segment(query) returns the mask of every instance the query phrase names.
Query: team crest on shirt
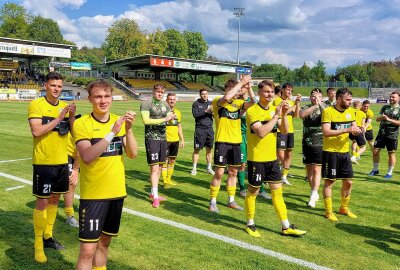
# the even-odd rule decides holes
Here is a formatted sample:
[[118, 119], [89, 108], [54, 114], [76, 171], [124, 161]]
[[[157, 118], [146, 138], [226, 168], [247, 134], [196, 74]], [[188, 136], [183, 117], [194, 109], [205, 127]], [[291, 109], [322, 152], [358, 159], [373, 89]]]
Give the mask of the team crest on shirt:
[[270, 114], [271, 119], [275, 114], [275, 111], [271, 111]]
[[399, 111], [396, 109], [393, 111], [393, 114], [398, 114]]
[[166, 106], [162, 106], [161, 109], [164, 114], [167, 110]]
[[350, 113], [347, 113], [346, 115], [346, 119], [350, 119], [351, 117]]

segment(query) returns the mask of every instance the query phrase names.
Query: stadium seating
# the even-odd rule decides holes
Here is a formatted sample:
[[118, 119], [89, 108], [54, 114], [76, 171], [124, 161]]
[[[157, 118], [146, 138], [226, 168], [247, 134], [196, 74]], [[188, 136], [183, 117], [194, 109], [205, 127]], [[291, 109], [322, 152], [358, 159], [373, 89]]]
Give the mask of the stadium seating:
[[190, 82], [181, 82], [181, 84], [185, 87], [190, 90], [197, 90], [204, 89], [204, 88], [209, 90], [213, 90], [211, 88], [206, 85], [202, 83]]
[[153, 86], [156, 84], [163, 84], [167, 91], [168, 90], [174, 90], [178, 89], [174, 85], [167, 81], [162, 80], [142, 79], [125, 78], [122, 78], [136, 89], [153, 89]]

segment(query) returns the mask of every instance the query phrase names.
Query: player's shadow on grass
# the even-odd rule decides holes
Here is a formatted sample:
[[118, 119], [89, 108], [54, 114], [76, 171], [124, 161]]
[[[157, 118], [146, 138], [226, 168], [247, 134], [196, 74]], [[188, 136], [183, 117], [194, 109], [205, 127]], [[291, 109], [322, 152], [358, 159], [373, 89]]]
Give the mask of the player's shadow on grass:
[[[364, 237], [370, 238], [370, 239], [363, 241], [368, 244], [376, 247], [387, 253], [397, 256], [400, 256], [400, 236], [400, 232], [395, 230], [391, 230], [354, 224], [340, 223], [336, 225], [337, 228], [346, 232]], [[400, 225], [396, 224], [393, 224], [392, 227], [399, 229]], [[393, 248], [394, 245], [398, 245], [399, 248]]]
[[0, 210], [0, 228], [2, 232], [2, 242], [9, 248], [5, 251], [5, 255], [9, 258], [8, 262], [3, 262], [1, 268], [4, 269], [74, 269], [75, 265], [65, 260], [62, 252], [53, 250], [45, 249], [45, 252], [48, 259], [47, 263], [42, 265], [35, 263], [34, 258], [33, 238], [32, 213], [29, 211], [24, 212], [6, 211]]
[[393, 175], [392, 179], [390, 179], [388, 180], [383, 178], [383, 175], [371, 176], [365, 175], [365, 177], [361, 177], [361, 180], [364, 181], [372, 182], [380, 184], [389, 185], [400, 185], [400, 181], [397, 179], [395, 178], [400, 178], [400, 176]]
[[[284, 192], [283, 198], [284, 196], [285, 203], [290, 215], [290, 212], [293, 211], [305, 213], [323, 217], [325, 212], [324, 208], [324, 204], [322, 196], [320, 196], [320, 198], [316, 205], [316, 207], [314, 208], [307, 207], [307, 204], [309, 200], [309, 195], [292, 193], [290, 192]], [[295, 203], [294, 203], [290, 201], [285, 199], [285, 198], [289, 198], [293, 199], [297, 202]]]
[[[238, 211], [227, 208], [223, 203], [217, 204], [221, 212], [219, 213], [213, 213], [208, 210], [208, 204], [209, 202], [207, 198], [202, 197], [192, 194], [183, 192], [178, 189], [170, 189], [166, 192], [162, 190], [163, 194], [167, 194], [168, 200], [164, 202], [162, 202], [160, 208], [184, 217], [193, 217], [211, 224], [233, 228], [244, 231], [245, 222], [244, 218], [239, 220], [232, 215], [229, 215], [229, 212], [235, 213], [243, 215], [243, 211]], [[149, 201], [149, 209], [151, 209], [150, 201], [148, 198], [148, 193], [138, 191], [128, 186], [127, 189], [127, 193], [131, 196]], [[261, 229], [268, 231], [275, 232], [263, 226], [257, 226]], [[220, 213], [225, 211], [227, 215]], [[177, 202], [173, 202], [172, 197]]]

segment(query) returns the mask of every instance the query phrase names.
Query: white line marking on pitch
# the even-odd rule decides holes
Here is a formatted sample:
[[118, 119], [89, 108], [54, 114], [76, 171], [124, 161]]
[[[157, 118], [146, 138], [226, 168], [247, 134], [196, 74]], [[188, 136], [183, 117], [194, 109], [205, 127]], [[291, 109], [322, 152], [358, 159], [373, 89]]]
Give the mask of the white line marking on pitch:
[[[137, 216], [154, 221], [162, 223], [168, 225], [191, 232], [195, 233], [225, 242], [245, 249], [255, 251], [265, 255], [273, 257], [280, 260], [299, 265], [312, 269], [323, 270], [330, 270], [330, 268], [318, 265], [314, 263], [303, 260], [277, 252], [258, 246], [254, 245], [241, 241], [228, 237], [204, 230], [200, 229], [180, 223], [166, 219], [158, 217], [145, 213], [126, 208], [123, 208], [123, 211], [129, 214]], [[0, 176], [18, 181], [27, 184], [32, 185], [32, 182], [18, 177], [0, 172]], [[79, 199], [79, 195], [75, 195], [74, 197]]]
[[7, 160], [1, 160], [0, 163], [6, 163], [19, 161], [30, 160], [33, 158], [23, 158], [21, 159]]
[[10, 191], [22, 188], [25, 186], [16, 186], [14, 187], [6, 188], [5, 191]]

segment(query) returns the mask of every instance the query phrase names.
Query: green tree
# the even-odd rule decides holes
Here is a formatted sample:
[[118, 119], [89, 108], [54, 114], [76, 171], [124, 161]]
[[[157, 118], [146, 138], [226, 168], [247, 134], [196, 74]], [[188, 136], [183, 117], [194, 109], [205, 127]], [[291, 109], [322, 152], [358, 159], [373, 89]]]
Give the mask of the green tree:
[[70, 60], [70, 61], [75, 62], [87, 62], [92, 64], [93, 65], [100, 65], [103, 63], [104, 59], [105, 53], [102, 49], [96, 48], [89, 48], [85, 46], [80, 49], [76, 49], [72, 51], [72, 56]]
[[148, 35], [147, 41], [148, 45], [147, 48], [148, 48], [147, 52], [151, 54], [162, 55], [164, 55], [164, 53], [168, 45], [168, 41], [166, 36], [162, 30], [158, 29], [156, 31]]
[[311, 70], [309, 66], [305, 63], [304, 62], [303, 66], [294, 70], [294, 81], [297, 82], [303, 82], [303, 83], [311, 81]]
[[5, 3], [0, 9], [0, 36], [11, 38], [28, 39], [29, 37], [28, 31], [28, 27], [30, 16], [27, 12], [25, 8], [14, 3]]
[[338, 77], [341, 75], [345, 76], [347, 82], [353, 82], [368, 81], [369, 79], [367, 68], [369, 66], [358, 63], [359, 64], [355, 64], [344, 67], [338, 67], [336, 71], [336, 77]]
[[192, 59], [204, 60], [207, 57], [208, 45], [203, 36], [200, 32], [185, 31], [184, 30], [183, 35], [187, 43], [188, 49], [188, 57]]
[[262, 64], [259, 66], [255, 66], [253, 69], [253, 76], [256, 77], [272, 77], [275, 82], [283, 83], [288, 82], [292, 82], [293, 80], [293, 72], [288, 68], [280, 64]]
[[62, 43], [63, 41], [63, 37], [60, 30], [59, 25], [55, 21], [51, 19], [47, 19], [40, 16], [35, 16], [29, 26], [28, 29], [30, 39], [39, 41], [57, 43]]
[[326, 81], [327, 77], [325, 65], [321, 60], [318, 60], [317, 64], [313, 67], [311, 68], [310, 73], [310, 79], [314, 81], [321, 82]]
[[377, 65], [375, 65], [375, 69], [371, 75], [371, 81], [380, 85], [384, 87], [390, 86], [393, 84], [400, 84], [400, 74], [399, 70], [394, 64], [389, 62], [384, 62], [386, 63], [380, 63]]
[[131, 19], [127, 19], [125, 18], [114, 22], [112, 26], [108, 29], [108, 33], [102, 47], [105, 51], [108, 60], [112, 60], [130, 57], [145, 54], [147, 48], [146, 37], [144, 33], [140, 29], [136, 21]]
[[165, 56], [188, 58], [188, 46], [186, 41], [185, 38], [182, 33], [177, 30], [173, 29], [169, 29], [164, 32], [166, 36], [168, 44], [166, 49], [164, 53]]

